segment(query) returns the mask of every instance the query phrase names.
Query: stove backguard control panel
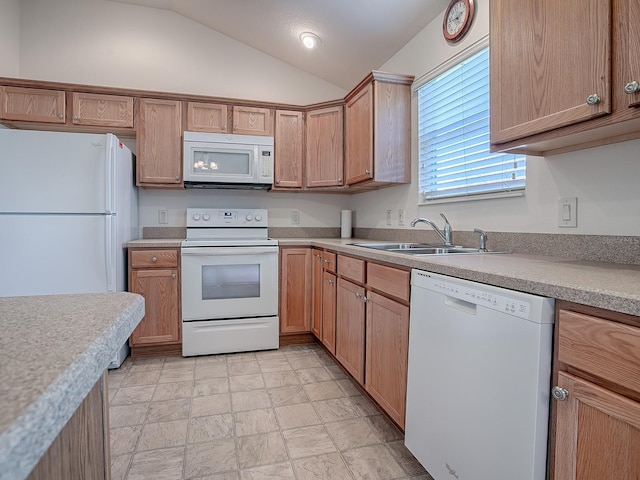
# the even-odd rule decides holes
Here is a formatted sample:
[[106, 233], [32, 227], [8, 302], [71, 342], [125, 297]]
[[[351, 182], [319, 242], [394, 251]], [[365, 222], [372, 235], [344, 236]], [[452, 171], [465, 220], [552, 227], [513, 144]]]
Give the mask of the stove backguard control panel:
[[268, 211], [265, 209], [227, 209], [202, 208], [187, 208], [187, 227], [237, 227], [266, 228], [268, 225]]

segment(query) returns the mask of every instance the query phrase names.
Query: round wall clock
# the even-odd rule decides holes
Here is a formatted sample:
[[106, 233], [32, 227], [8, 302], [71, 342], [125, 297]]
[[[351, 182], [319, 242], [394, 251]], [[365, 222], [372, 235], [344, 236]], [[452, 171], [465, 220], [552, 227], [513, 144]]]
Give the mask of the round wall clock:
[[443, 22], [443, 35], [447, 42], [452, 43], [456, 43], [463, 39], [468, 32], [473, 21], [475, 10], [475, 0], [452, 0], [445, 11]]

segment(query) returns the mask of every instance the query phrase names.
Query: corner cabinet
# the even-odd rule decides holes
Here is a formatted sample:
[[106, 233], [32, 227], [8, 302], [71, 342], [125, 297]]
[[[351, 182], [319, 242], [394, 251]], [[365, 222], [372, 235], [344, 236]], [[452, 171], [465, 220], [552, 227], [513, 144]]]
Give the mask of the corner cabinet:
[[351, 187], [360, 186], [370, 188], [376, 188], [393, 184], [411, 183], [411, 96], [410, 87], [413, 81], [414, 76], [388, 74], [383, 72], [374, 71], [345, 97], [346, 102], [345, 121], [345, 171], [346, 183]]
[[598, 480], [602, 479], [637, 480], [640, 476], [640, 318], [558, 301], [556, 329], [556, 361], [553, 412], [551, 480]]
[[306, 149], [305, 162], [307, 187], [326, 187], [343, 185], [343, 162], [344, 158], [343, 149], [343, 106], [333, 106], [309, 111], [306, 115]]
[[640, 137], [640, 53], [636, 47], [639, 40], [640, 0], [606, 0], [586, 2], [520, 1], [495, 0], [490, 3], [491, 87], [491, 150], [507, 150], [535, 154], [551, 154], [591, 147]]
[[295, 188], [299, 189], [303, 187], [304, 124], [303, 119], [303, 113], [299, 111], [295, 111], [277, 110], [275, 114], [275, 127], [274, 144], [275, 148], [274, 157], [274, 188]]
[[145, 299], [145, 315], [141, 322], [131, 335], [129, 342], [131, 347], [140, 347], [164, 345], [181, 345], [181, 326], [179, 249], [175, 248], [158, 249], [144, 248], [129, 249], [129, 292], [141, 294]]
[[180, 101], [142, 98], [139, 101], [139, 116], [137, 134], [137, 154], [136, 185], [142, 187], [183, 188], [182, 171], [182, 136], [182, 106]]
[[280, 251], [279, 259], [280, 263], [280, 286], [279, 291], [280, 299], [279, 306], [280, 334], [292, 334], [309, 333], [311, 329], [311, 311], [312, 301], [311, 294], [312, 280], [311, 276], [312, 266], [312, 248], [282, 247]]

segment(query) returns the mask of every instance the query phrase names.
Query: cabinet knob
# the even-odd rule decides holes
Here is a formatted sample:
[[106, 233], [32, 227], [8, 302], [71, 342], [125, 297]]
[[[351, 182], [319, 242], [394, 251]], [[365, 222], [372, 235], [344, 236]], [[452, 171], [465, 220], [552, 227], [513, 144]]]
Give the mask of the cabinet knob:
[[563, 401], [567, 399], [569, 392], [565, 389], [561, 387], [557, 386], [554, 386], [551, 391], [553, 398], [559, 401]]
[[334, 280], [333, 279], [329, 279], [328, 282], [329, 285], [334, 284]]
[[365, 173], [366, 175], [370, 175], [370, 170], [366, 169], [365, 168]]
[[62, 113], [58, 113], [57, 116], [58, 119], [63, 119], [63, 115]]
[[325, 259], [324, 262], [325, 264], [329, 264], [330, 263], [329, 260]]
[[634, 81], [627, 83], [624, 88], [624, 92], [627, 94], [632, 94], [636, 93], [640, 91], [640, 86], [637, 81], [634, 80]]
[[171, 276], [172, 279], [175, 279], [176, 278], [176, 274], [174, 273], [172, 273]]
[[601, 101], [600, 96], [596, 94], [592, 94], [588, 96], [586, 100], [588, 105], [596, 105], [600, 103]]
[[156, 258], [155, 256], [151, 258], [151, 262], [154, 263], [158, 262], [157, 261], [157, 256]]
[[362, 294], [358, 292], [355, 292], [355, 297], [357, 298], [361, 298], [362, 296]]
[[221, 128], [221, 130], [225, 131], [226, 129], [226, 125], [222, 125]]
[[78, 120], [78, 117], [75, 113], [72, 117], [73, 120]]
[[178, 175], [177, 175], [174, 177], [176, 181], [179, 181], [180, 180], [180, 176]]
[[337, 182], [342, 182], [342, 178], [340, 176], [337, 180]]
[[280, 179], [276, 179], [276, 184], [280, 184]]
[[234, 125], [233, 130], [236, 131], [238, 130], [238, 126], [236, 125]]

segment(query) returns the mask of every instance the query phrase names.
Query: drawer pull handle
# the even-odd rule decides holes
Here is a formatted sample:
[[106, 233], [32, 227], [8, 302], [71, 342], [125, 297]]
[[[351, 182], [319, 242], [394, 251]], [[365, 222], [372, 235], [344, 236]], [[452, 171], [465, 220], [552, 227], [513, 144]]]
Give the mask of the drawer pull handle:
[[558, 386], [554, 386], [552, 389], [551, 393], [554, 399], [558, 400], [559, 401], [565, 401], [570, 393], [565, 389], [563, 388]]
[[158, 262], [157, 261], [157, 256], [156, 258], [155, 256], [151, 258], [151, 262], [154, 263]]

